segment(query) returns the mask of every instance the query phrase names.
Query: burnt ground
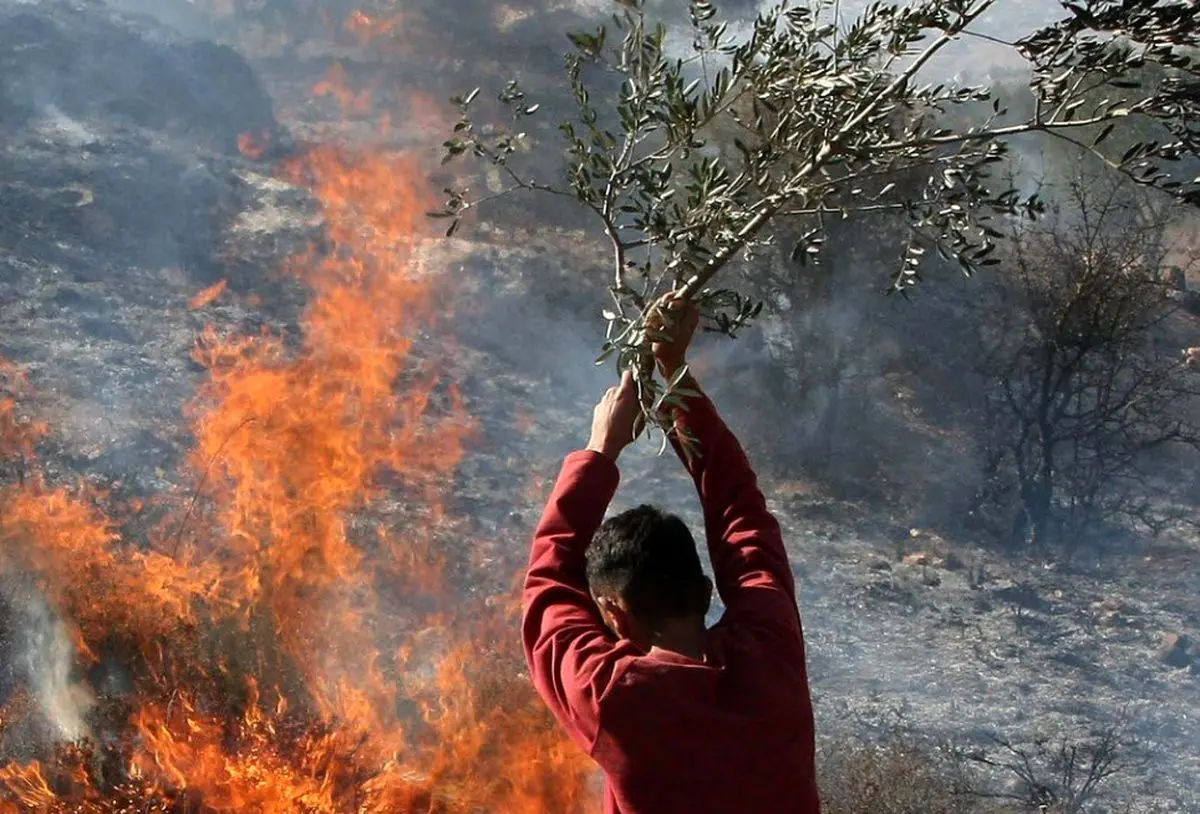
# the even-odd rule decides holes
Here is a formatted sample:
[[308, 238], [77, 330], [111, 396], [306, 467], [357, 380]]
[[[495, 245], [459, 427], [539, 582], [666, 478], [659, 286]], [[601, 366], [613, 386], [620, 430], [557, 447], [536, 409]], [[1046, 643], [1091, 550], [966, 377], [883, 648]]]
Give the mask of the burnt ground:
[[[1125, 557], [1106, 555], [1101, 563], [1079, 562], [1070, 568], [1002, 557], [984, 548], [909, 527], [881, 506], [846, 507], [823, 497], [808, 484], [766, 480], [762, 486], [783, 527], [799, 588], [819, 727], [825, 731], [857, 731], [890, 719], [927, 737], [948, 739], [962, 746], [987, 746], [996, 735], [1028, 743], [1039, 737], [1085, 739], [1094, 731], [1125, 722], [1140, 743], [1127, 757], [1141, 764], [1110, 782], [1114, 800], [1138, 800], [1131, 810], [1196, 811], [1200, 804], [1193, 778], [1200, 776], [1200, 669], [1194, 649], [1184, 654], [1163, 644], [1176, 631], [1195, 637], [1200, 601], [1195, 589], [1196, 541], [1167, 541]], [[514, 507], [506, 484], [529, 476], [552, 479], [560, 454], [583, 442], [591, 412], [588, 397], [558, 398], [547, 361], [536, 379], [518, 370], [495, 371], [495, 358], [485, 349], [478, 368], [492, 371], [475, 395], [488, 435], [466, 466], [496, 473], [489, 511], [478, 512], [482, 535], [496, 534], [505, 547], [522, 548], [541, 507], [528, 496]], [[693, 493], [677, 462], [648, 444], [623, 461], [623, 486], [614, 509], [649, 501], [677, 508], [694, 530], [703, 526]], [[754, 420], [741, 390], [724, 384], [718, 367], [704, 378], [718, 405], [728, 405], [734, 430], [747, 430]], [[513, 400], [529, 406], [542, 428], [541, 433], [513, 440], [511, 419], [486, 406]], [[512, 308], [527, 300], [530, 292], [512, 293]], [[590, 392], [600, 393], [608, 382], [598, 377]]]
[[[314, 135], [297, 76], [272, 76], [226, 47], [190, 41], [164, 25], [89, 1], [29, 3], [0, 2], [0, 354], [29, 368], [40, 412], [55, 430], [42, 456], [54, 476], [80, 475], [140, 496], [188, 488], [172, 481], [188, 442], [180, 410], [203, 373], [188, 356], [198, 331], [209, 321], [233, 329], [294, 331], [304, 292], [273, 269], [314, 232], [314, 209], [304, 192], [270, 177], [270, 158], [256, 163], [237, 154], [238, 133], [269, 131], [285, 146], [288, 132]], [[1197, 540], [1130, 541], [1129, 554], [1065, 568], [1008, 559], [970, 544], [915, 530], [884, 506], [838, 504], [809, 484], [769, 481], [763, 485], [786, 532], [799, 584], [819, 726], [828, 732], [898, 714], [916, 733], [982, 745], [993, 732], [1024, 743], [1042, 734], [1076, 737], [1125, 717], [1141, 743], [1138, 761], [1109, 784], [1113, 800], [1136, 799], [1131, 811], [1200, 811], [1200, 601]], [[460, 347], [453, 371], [481, 428], [458, 475], [454, 509], [472, 519], [480, 560], [494, 563], [495, 583], [474, 590], [503, 590], [517, 569], [559, 457], [583, 441], [592, 401], [608, 382], [608, 372], [590, 367], [598, 326], [579, 322], [581, 297], [556, 284], [595, 260], [586, 234], [534, 230], [496, 233], [477, 223], [468, 237], [431, 250], [431, 258], [450, 267], [459, 289], [456, 316], [444, 325]], [[676, 462], [648, 448], [629, 453], [619, 505], [650, 500], [679, 507], [695, 529], [700, 519]], [[750, 428], [754, 406], [717, 362], [705, 376], [718, 405], [729, 405], [734, 429]], [[186, 307], [195, 292], [228, 278], [230, 294], [198, 312]], [[306, 70], [317, 75], [330, 58], [324, 53]], [[1190, 638], [1168, 649], [1173, 632]]]

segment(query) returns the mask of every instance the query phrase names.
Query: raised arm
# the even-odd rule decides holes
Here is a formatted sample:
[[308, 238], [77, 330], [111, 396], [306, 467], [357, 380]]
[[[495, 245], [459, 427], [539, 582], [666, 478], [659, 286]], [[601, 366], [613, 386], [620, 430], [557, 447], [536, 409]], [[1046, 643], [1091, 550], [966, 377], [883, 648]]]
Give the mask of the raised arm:
[[612, 388], [597, 407], [588, 448], [568, 455], [534, 536], [523, 594], [522, 637], [533, 684], [560, 723], [584, 749], [591, 751], [599, 727], [599, 705], [613, 680], [624, 649], [609, 634], [587, 588], [585, 553], [618, 486], [619, 474], [615, 461], [622, 448], [632, 439], [632, 423], [636, 410], [636, 396], [627, 378], [620, 389]]
[[[781, 625], [790, 630], [800, 631], [794, 581], [778, 523], [768, 510], [756, 478], [743, 449], [691, 375], [686, 373], [679, 386], [693, 394], [683, 396], [684, 406], [675, 408], [675, 449], [695, 481], [704, 513], [708, 546], [720, 597], [730, 612], [737, 617]], [[665, 340], [654, 347], [662, 374], [671, 382], [685, 365], [685, 354], [699, 315], [690, 303], [675, 302], [667, 323], [662, 325]]]

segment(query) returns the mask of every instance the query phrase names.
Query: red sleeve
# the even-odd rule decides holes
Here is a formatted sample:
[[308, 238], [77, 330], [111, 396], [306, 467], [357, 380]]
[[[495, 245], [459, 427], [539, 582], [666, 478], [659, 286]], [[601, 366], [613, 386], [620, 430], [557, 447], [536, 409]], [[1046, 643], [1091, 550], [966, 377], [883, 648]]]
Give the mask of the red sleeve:
[[685, 407], [676, 410], [676, 426], [686, 430], [697, 442], [684, 450], [676, 438], [675, 448], [695, 481], [704, 513], [707, 541], [719, 594], [734, 621], [751, 621], [796, 633], [800, 631], [794, 579], [783, 543], [779, 524], [767, 509], [765, 499], [757, 485], [757, 479], [739, 442], [721, 419], [711, 401], [702, 395], [685, 398]]
[[618, 661], [625, 649], [609, 633], [589, 593], [586, 582], [585, 551], [604, 516], [620, 480], [616, 463], [596, 452], [580, 451], [567, 456], [536, 532], [524, 586], [522, 632], [526, 656], [536, 690], [571, 737], [591, 752], [599, 729], [599, 704], [616, 677]]

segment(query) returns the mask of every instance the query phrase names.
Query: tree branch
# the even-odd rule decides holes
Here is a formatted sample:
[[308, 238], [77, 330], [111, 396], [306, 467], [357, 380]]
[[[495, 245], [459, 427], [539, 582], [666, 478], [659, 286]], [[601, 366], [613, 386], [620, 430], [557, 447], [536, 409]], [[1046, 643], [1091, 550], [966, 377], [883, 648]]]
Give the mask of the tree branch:
[[[881, 104], [907, 85], [910, 80], [932, 57], [953, 40], [956, 35], [997, 1], [981, 0], [972, 9], [964, 13], [956, 25], [947, 29], [911, 63], [881, 92], [874, 97], [844, 123], [822, 146], [814, 157], [792, 179], [793, 183], [804, 180], [825, 163], [848, 136], [856, 131], [869, 116], [876, 112]], [[684, 292], [687, 296], [693, 296], [701, 290], [715, 274], [721, 270], [737, 252], [765, 226], [784, 204], [783, 199], [768, 203], [751, 218], [730, 243], [718, 249], [699, 272], [685, 283]]]

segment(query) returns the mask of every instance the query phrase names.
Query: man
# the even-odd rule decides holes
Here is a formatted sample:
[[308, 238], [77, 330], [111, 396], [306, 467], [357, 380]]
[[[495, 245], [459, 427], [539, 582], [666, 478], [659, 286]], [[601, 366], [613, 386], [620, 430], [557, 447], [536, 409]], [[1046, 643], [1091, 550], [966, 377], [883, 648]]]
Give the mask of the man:
[[[704, 513], [709, 553], [725, 612], [714, 628], [704, 628], [712, 589], [688, 529], [680, 519], [644, 505], [601, 522], [618, 484], [617, 456], [634, 437], [639, 412], [635, 387], [628, 374], [595, 407], [591, 437], [586, 449], [568, 455], [535, 536], [524, 591], [523, 639], [534, 685], [561, 725], [599, 764], [607, 777], [605, 812], [628, 814], [775, 814], [815, 814], [820, 810], [814, 774], [814, 735], [802, 633], [793, 578], [777, 522], [768, 511], [744, 452], [705, 395], [688, 396], [675, 424], [696, 442], [676, 449], [696, 483]], [[657, 321], [665, 340], [654, 347], [659, 370], [668, 380], [685, 366], [685, 354], [699, 318], [694, 306], [676, 297], [658, 305], [671, 311], [673, 319]], [[697, 382], [687, 374], [681, 386], [699, 394]]]

